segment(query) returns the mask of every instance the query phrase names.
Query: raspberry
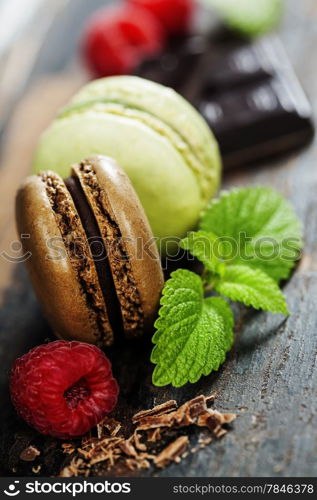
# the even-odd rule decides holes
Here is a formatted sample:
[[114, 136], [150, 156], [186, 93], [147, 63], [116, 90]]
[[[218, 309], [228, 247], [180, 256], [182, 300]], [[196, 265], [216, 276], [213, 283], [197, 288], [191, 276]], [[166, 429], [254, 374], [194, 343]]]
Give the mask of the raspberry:
[[162, 24], [167, 32], [171, 35], [177, 35], [186, 33], [190, 29], [190, 24], [193, 18], [195, 8], [195, 4], [194, 0], [129, 0], [130, 3], [146, 9], [153, 14]]
[[56, 341], [45, 345], [38, 346], [20, 358], [16, 360], [11, 372], [10, 381], [10, 388], [12, 401], [19, 415], [29, 424], [44, 434], [63, 439], [79, 436], [84, 434], [103, 419], [115, 406], [119, 390], [117, 383], [112, 375], [110, 362], [101, 350], [95, 346], [78, 342]]
[[131, 73], [142, 61], [145, 58], [153, 56], [162, 50], [164, 45], [165, 35], [160, 23], [147, 10], [141, 9], [132, 5], [106, 8], [99, 11], [94, 15], [88, 23], [82, 41], [83, 54], [88, 66], [96, 77]]

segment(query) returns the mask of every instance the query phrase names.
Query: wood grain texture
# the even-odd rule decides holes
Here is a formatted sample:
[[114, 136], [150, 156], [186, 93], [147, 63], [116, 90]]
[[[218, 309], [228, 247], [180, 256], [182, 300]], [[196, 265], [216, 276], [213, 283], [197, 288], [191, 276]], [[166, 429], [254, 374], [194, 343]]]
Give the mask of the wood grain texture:
[[[170, 476], [317, 476], [317, 365], [317, 167], [317, 140], [308, 149], [276, 163], [225, 174], [225, 186], [261, 184], [276, 187], [292, 201], [304, 225], [306, 243], [304, 256], [295, 273], [284, 287], [291, 314], [290, 318], [240, 309], [236, 310], [237, 324], [235, 345], [226, 362], [220, 370], [194, 385], [178, 389], [153, 387], [150, 382], [152, 367], [148, 361], [150, 346], [149, 342], [120, 346], [109, 351], [122, 391], [116, 416], [127, 421], [134, 412], [171, 399], [183, 402], [198, 394], [218, 393], [215, 409], [238, 413], [239, 417], [228, 435], [196, 454], [188, 456], [181, 464], [171, 466], [159, 472], [151, 470], [149, 475]], [[0, 381], [4, 408], [1, 412], [3, 435], [1, 449], [3, 474], [32, 475], [32, 464], [23, 463], [17, 456], [30, 442], [41, 447], [42, 474], [54, 474], [62, 465], [64, 458], [53, 439], [43, 439], [18, 420], [8, 402], [7, 385], [8, 371], [14, 359], [28, 349], [51, 336], [41, 313], [22, 264], [13, 266], [0, 257], [0, 288], [2, 292], [0, 315]], [[51, 105], [43, 107], [37, 128], [31, 139], [27, 123], [11, 125], [3, 165], [0, 171], [0, 204], [1, 251], [7, 248], [14, 234], [12, 200], [16, 186], [27, 171], [34, 142], [40, 128], [44, 126], [56, 106], [63, 101], [77, 84], [72, 82], [66, 92], [65, 87]], [[317, 8], [315, 0], [289, 0], [287, 13], [281, 29], [281, 37], [316, 111], [317, 108], [317, 79], [315, 53], [317, 42]], [[34, 105], [33, 89], [24, 100], [30, 106]], [[18, 107], [16, 121], [21, 112]]]

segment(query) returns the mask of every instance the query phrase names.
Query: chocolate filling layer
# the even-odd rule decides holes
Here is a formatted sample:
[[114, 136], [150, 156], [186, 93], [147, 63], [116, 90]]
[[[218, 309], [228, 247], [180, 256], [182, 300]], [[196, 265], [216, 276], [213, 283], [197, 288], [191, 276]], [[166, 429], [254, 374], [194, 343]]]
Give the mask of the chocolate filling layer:
[[124, 331], [127, 338], [135, 338], [141, 336], [144, 330], [144, 314], [140, 296], [123, 235], [118, 224], [110, 202], [104, 191], [99, 184], [95, 170], [88, 159], [79, 165], [73, 167], [75, 173], [78, 177], [89, 204], [95, 216], [101, 234], [104, 239], [108, 252], [108, 256], [111, 270], [114, 281], [118, 299], [120, 303], [123, 322]]
[[87, 236], [94, 262], [107, 310], [109, 321], [112, 328], [117, 334], [123, 334], [123, 322], [120, 304], [117, 295], [104, 240], [101, 235], [95, 218], [78, 179], [73, 176], [65, 180], [65, 184], [68, 190], [71, 195]]
[[70, 261], [77, 278], [80, 289], [87, 305], [89, 317], [91, 320], [92, 329], [98, 339], [98, 343], [106, 345], [111, 345], [113, 341], [113, 332], [110, 326], [109, 320], [105, 306], [103, 294], [99, 284], [99, 280], [84, 230], [78, 214], [74, 209], [74, 203], [70, 194], [61, 178], [52, 172], [38, 174], [45, 186], [46, 193], [55, 216], [56, 222], [59, 228]]

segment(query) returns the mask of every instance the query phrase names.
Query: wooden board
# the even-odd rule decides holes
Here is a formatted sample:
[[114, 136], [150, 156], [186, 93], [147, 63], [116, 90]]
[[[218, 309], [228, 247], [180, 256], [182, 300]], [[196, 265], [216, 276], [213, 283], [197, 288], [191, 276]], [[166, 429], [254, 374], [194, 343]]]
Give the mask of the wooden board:
[[[121, 347], [109, 353], [113, 360], [115, 373], [122, 388], [117, 416], [126, 420], [133, 412], [173, 398], [181, 402], [201, 393], [208, 394], [218, 392], [215, 407], [223, 411], [237, 412], [239, 416], [229, 434], [195, 455], [191, 455], [180, 464], [171, 466], [160, 472], [152, 470], [147, 474], [166, 476], [314, 476], [317, 472], [317, 400], [316, 396], [317, 374], [317, 170], [317, 144], [316, 139], [309, 149], [274, 164], [227, 173], [224, 181], [225, 186], [259, 184], [274, 186], [291, 200], [304, 224], [306, 243], [304, 256], [298, 268], [284, 288], [292, 315], [289, 319], [275, 315], [238, 310], [235, 346], [221, 370], [205, 378], [196, 384], [179, 389], [156, 389], [150, 383], [152, 367], [149, 361], [150, 342]], [[9, 402], [7, 386], [8, 372], [14, 359], [33, 346], [44, 342], [51, 334], [41, 312], [22, 264], [14, 264], [5, 259], [3, 252], [16, 256], [16, 247], [10, 248], [10, 244], [16, 239], [14, 224], [14, 194], [19, 183], [28, 172], [37, 138], [54, 113], [82, 83], [86, 79], [77, 65], [65, 68], [62, 64], [52, 64], [51, 73], [39, 63], [19, 104], [14, 108], [2, 142], [0, 178], [0, 253], [0, 342], [1, 426], [2, 431], [1, 458], [3, 474], [30, 475], [33, 465], [19, 460], [19, 453], [31, 442], [38, 445], [42, 452], [40, 459], [42, 466], [41, 474], [50, 475], [58, 473], [64, 459], [53, 439], [41, 438], [18, 419]], [[315, 0], [289, 0], [287, 13], [281, 31], [281, 37], [300, 77], [316, 109], [317, 103], [317, 76], [314, 52], [317, 45], [317, 6]], [[77, 20], [85, 2], [77, 2]], [[55, 31], [49, 35], [57, 42]]]

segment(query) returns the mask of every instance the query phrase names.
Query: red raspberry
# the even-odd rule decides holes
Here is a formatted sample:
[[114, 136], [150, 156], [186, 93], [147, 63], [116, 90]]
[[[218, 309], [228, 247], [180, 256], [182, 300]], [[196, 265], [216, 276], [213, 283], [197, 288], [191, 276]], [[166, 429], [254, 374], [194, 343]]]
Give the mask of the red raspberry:
[[195, 0], [127, 0], [132, 4], [146, 9], [153, 14], [162, 24], [167, 32], [171, 35], [185, 34], [189, 30], [191, 22], [193, 18], [195, 7]]
[[95, 76], [105, 76], [131, 73], [141, 63], [144, 58], [153, 56], [163, 49], [165, 38], [165, 34], [160, 24], [150, 12], [132, 5], [128, 6], [124, 6], [106, 8], [99, 11], [89, 21], [84, 35], [82, 44], [84, 57], [89, 67]]
[[45, 345], [38, 346], [20, 358], [16, 360], [11, 372], [10, 387], [12, 401], [19, 415], [29, 424], [44, 434], [63, 439], [82, 435], [100, 422], [115, 406], [119, 390], [117, 383], [112, 376], [111, 364], [102, 351], [95, 346], [78, 342], [56, 341]]

